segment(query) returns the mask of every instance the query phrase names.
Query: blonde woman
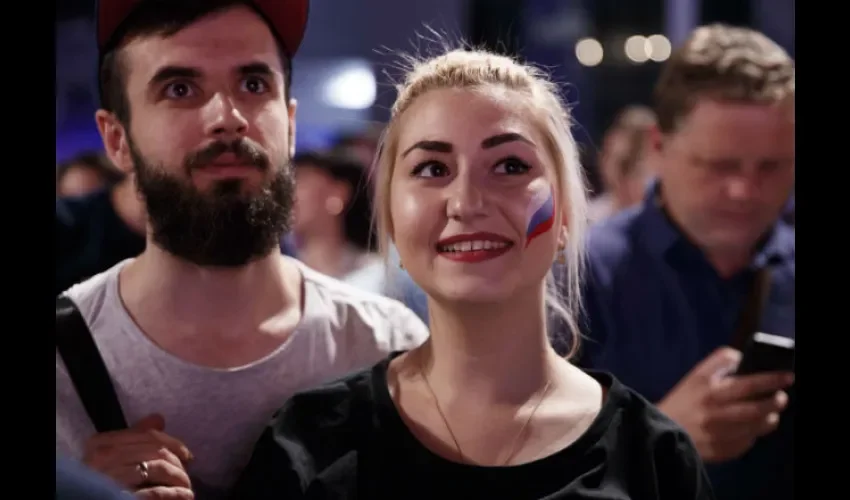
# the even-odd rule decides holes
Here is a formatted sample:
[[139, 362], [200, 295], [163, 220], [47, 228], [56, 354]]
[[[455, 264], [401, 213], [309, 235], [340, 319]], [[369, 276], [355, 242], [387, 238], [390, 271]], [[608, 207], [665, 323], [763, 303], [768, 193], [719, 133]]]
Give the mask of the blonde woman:
[[[606, 373], [585, 373], [554, 352], [547, 336], [547, 311], [555, 311], [576, 328], [586, 210], [585, 187], [566, 109], [558, 99], [555, 86], [539, 71], [498, 55], [457, 50], [414, 65], [399, 89], [378, 162], [376, 204], [382, 245], [395, 242], [403, 266], [428, 295], [431, 337], [421, 348], [393, 355], [370, 370], [295, 397], [286, 403], [260, 440], [234, 495], [240, 499], [436, 499], [448, 497], [486, 499], [713, 499], [700, 459], [686, 434], [651, 405]], [[551, 284], [550, 269], [559, 260], [570, 278], [566, 300], [559, 301]]]

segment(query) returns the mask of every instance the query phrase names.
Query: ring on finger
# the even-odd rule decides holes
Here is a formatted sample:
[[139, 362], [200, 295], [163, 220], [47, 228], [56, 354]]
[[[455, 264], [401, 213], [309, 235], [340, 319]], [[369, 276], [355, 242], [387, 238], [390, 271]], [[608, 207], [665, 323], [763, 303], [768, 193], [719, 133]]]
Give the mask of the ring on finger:
[[139, 472], [142, 479], [142, 483], [146, 483], [148, 481], [149, 477], [149, 468], [147, 463], [143, 461], [144, 462], [141, 462], [137, 465], [137, 469]]

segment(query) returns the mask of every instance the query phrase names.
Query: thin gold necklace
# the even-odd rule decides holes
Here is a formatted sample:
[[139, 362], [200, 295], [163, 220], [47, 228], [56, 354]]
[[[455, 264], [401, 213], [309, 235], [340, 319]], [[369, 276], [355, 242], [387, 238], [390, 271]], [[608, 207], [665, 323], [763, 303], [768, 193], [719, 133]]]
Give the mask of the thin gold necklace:
[[[442, 420], [453, 441], [461, 461], [465, 463], [469, 463], [463, 452], [446, 416], [442, 410], [437, 397], [429, 381], [425, 372], [422, 360], [420, 355], [419, 367], [419, 371], [433, 400], [438, 413]], [[521, 448], [519, 439], [525, 432], [537, 410], [545, 399], [551, 386], [551, 378], [545, 386], [539, 399], [528, 418], [526, 420], [521, 428], [514, 438], [510, 454], [502, 464], [502, 466], [506, 466], [513, 459], [515, 455]], [[523, 439], [522, 443], [526, 442]]]

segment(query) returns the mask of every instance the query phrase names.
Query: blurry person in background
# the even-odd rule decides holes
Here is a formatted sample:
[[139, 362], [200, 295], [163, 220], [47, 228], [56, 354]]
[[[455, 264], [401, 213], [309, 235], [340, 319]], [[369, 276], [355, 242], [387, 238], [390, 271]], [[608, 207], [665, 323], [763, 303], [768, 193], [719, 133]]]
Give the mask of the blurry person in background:
[[686, 429], [706, 462], [718, 500], [793, 499], [793, 418], [794, 414], [793, 373], [776, 372], [733, 376], [742, 354], [743, 340], [757, 331], [795, 338], [795, 236], [792, 228], [780, 220], [795, 181], [795, 63], [781, 47], [757, 31], [717, 24], [697, 28], [664, 64], [655, 92], [658, 127], [652, 138], [651, 158], [658, 177], [639, 208], [613, 216], [591, 229], [588, 253], [589, 277], [585, 292], [588, 337], [582, 357], [583, 366], [612, 371]]
[[366, 126], [364, 130], [356, 132], [342, 134], [335, 140], [330, 152], [334, 154], [339, 155], [352, 156], [361, 162], [367, 169], [370, 174], [377, 151], [380, 140], [380, 135], [383, 127], [377, 124], [371, 124]]
[[110, 160], [102, 152], [84, 152], [58, 164], [56, 171], [56, 197], [74, 197], [83, 196], [102, 189], [111, 187], [119, 182], [124, 178], [124, 174], [114, 166]]
[[[390, 245], [387, 254], [388, 273], [386, 293], [400, 300], [412, 310], [427, 324], [428, 316], [427, 297], [425, 293], [413, 280], [401, 264], [397, 250], [394, 245]], [[367, 165], [368, 177], [370, 184], [374, 184], [376, 177], [373, 171], [375, 157], [380, 147], [381, 135], [384, 129], [384, 125], [375, 123], [367, 126], [365, 130], [354, 133], [344, 134], [337, 139], [332, 149], [332, 153], [351, 155], [359, 159]]]
[[338, 153], [307, 152], [295, 156], [293, 162], [297, 179], [293, 229], [291, 235], [297, 258], [314, 269], [364, 290], [398, 299], [412, 310], [424, 323], [428, 322], [427, 299], [424, 293], [398, 265], [397, 260], [385, 259], [378, 254], [372, 229], [373, 203], [372, 185], [365, 168], [356, 158]]
[[[339, 157], [347, 157], [354, 158], [366, 167], [366, 171], [369, 172], [375, 155], [380, 134], [380, 128], [373, 126], [368, 126], [365, 130], [357, 132], [348, 132], [340, 134], [334, 141], [330, 149], [330, 154]], [[294, 235], [290, 232], [283, 237], [281, 241], [281, 248], [283, 253], [288, 256], [297, 257], [297, 246], [294, 240]], [[367, 175], [367, 178], [371, 179], [371, 175]]]
[[372, 196], [365, 165], [354, 157], [313, 152], [295, 154], [293, 161], [296, 179], [294, 218], [292, 233], [298, 258], [308, 266], [322, 273], [375, 293], [385, 293], [385, 267], [381, 258], [376, 252], [376, 246], [371, 234]]
[[135, 174], [125, 175], [116, 185], [98, 190], [85, 196], [65, 198], [57, 198], [55, 234], [56, 272], [54, 293], [57, 295], [71, 286], [99, 273], [126, 259], [139, 255], [145, 248], [145, 231], [147, 216], [144, 204], [135, 187]]
[[655, 116], [651, 109], [643, 106], [629, 106], [620, 113], [605, 135], [599, 160], [600, 172], [602, 178], [604, 190], [602, 194], [591, 201], [588, 219], [593, 223], [608, 217], [622, 210], [639, 204], [643, 198], [652, 172], [647, 160], [650, 134], [656, 123]]

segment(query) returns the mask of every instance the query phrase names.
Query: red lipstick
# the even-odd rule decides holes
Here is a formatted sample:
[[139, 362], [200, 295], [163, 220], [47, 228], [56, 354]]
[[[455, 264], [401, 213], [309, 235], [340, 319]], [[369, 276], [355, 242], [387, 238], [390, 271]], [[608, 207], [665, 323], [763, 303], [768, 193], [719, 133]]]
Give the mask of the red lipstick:
[[487, 261], [498, 257], [508, 252], [514, 246], [512, 241], [500, 235], [486, 232], [471, 233], [456, 235], [439, 240], [436, 246], [440, 256], [456, 262], [475, 263]]

